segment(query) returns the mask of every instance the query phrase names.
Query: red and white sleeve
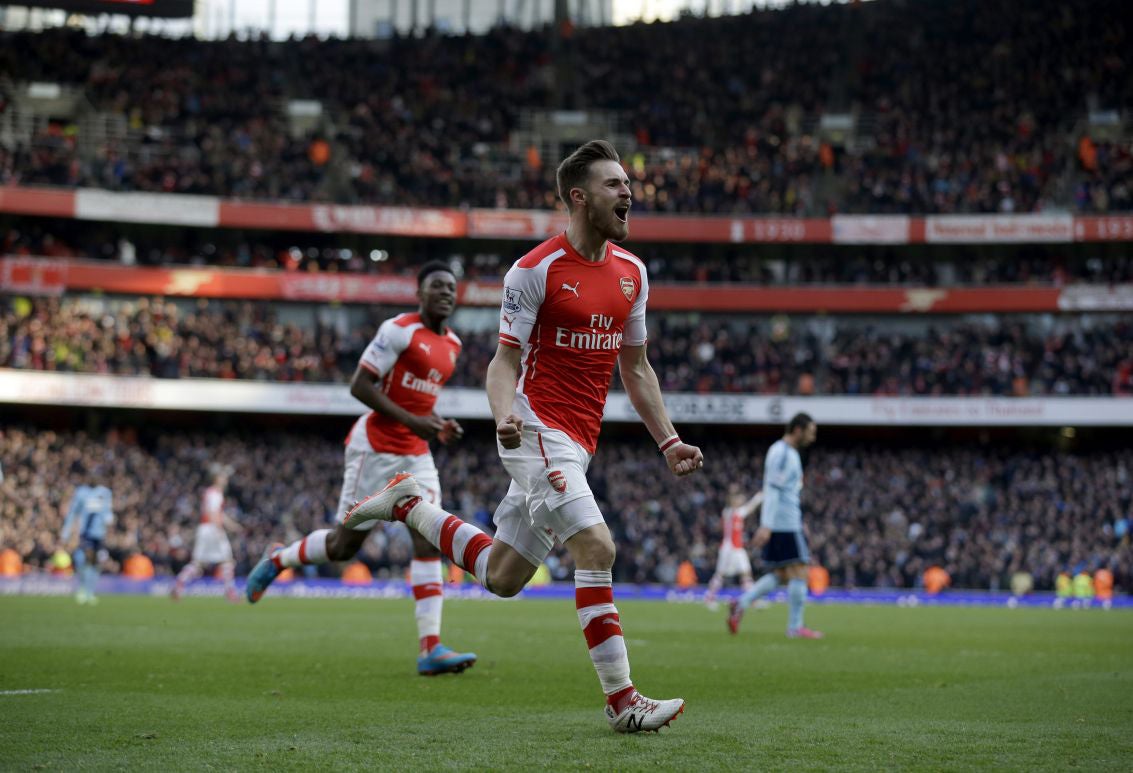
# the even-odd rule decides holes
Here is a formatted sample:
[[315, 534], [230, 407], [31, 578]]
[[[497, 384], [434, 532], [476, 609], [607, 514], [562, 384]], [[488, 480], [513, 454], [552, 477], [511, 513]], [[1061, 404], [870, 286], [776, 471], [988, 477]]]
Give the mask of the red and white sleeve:
[[505, 276], [499, 330], [499, 344], [515, 348], [521, 348], [527, 344], [536, 321], [539, 309], [546, 294], [547, 271], [545, 262], [531, 268], [523, 268], [518, 265], [513, 266]]
[[380, 327], [360, 359], [360, 365], [380, 377], [384, 376], [392, 369], [398, 358], [408, 345], [411, 333], [406, 327], [396, 324], [395, 319], [387, 319]]

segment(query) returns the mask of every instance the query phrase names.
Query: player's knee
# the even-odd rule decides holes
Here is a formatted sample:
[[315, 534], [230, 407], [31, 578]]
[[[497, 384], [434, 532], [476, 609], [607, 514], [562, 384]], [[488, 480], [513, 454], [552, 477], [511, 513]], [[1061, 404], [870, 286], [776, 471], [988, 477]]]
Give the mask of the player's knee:
[[510, 598], [515, 596], [524, 588], [526, 583], [523, 578], [511, 576], [495, 576], [489, 574], [487, 587], [493, 594], [502, 598]]
[[583, 569], [597, 569], [604, 570], [612, 567], [616, 558], [616, 548], [608, 533], [600, 535], [596, 534], [577, 545], [574, 555], [576, 566]]
[[344, 534], [343, 530], [337, 529], [327, 536], [326, 543], [327, 558], [331, 561], [343, 561], [351, 559], [357, 552], [362, 542], [355, 539], [351, 539], [349, 534]]
[[616, 559], [616, 548], [612, 540], [607, 540], [598, 547], [596, 555], [594, 559], [596, 563], [607, 568], [612, 568]]

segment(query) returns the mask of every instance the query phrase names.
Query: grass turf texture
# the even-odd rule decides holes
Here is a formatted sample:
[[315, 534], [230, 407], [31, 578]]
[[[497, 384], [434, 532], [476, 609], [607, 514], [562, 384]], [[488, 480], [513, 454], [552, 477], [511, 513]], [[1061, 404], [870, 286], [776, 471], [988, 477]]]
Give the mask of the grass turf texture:
[[79, 607], [68, 598], [0, 597], [0, 690], [51, 689], [58, 692], [0, 696], [0, 770], [178, 769], [736, 769], [1127, 770], [1133, 757], [1133, 614], [1125, 612], [811, 606], [807, 622], [829, 634], [824, 641], [786, 640], [784, 605], [748, 613], [739, 637], [726, 634], [723, 615], [697, 606], [625, 601], [620, 605], [636, 681], [648, 696], [687, 698], [687, 712], [659, 735], [617, 736], [601, 716], [602, 697], [570, 602], [447, 602], [444, 612], [445, 642], [480, 654], [477, 666], [461, 676], [417, 677], [414, 667], [415, 633], [411, 601], [295, 600], [269, 597], [255, 607], [193, 597], [178, 605], [159, 598], [103, 597], [98, 607]]

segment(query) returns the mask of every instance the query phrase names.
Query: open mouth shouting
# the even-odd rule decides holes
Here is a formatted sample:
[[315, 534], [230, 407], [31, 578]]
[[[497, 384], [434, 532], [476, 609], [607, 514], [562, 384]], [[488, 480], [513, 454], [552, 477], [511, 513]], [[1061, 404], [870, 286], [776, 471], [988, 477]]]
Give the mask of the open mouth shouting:
[[622, 223], [628, 223], [628, 214], [630, 207], [629, 202], [616, 204], [613, 210], [614, 216]]

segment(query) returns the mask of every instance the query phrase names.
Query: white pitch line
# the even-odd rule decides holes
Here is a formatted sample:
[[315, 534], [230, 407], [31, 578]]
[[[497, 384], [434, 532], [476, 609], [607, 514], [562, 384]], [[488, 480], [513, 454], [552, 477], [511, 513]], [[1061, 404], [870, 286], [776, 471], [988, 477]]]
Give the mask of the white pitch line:
[[20, 689], [16, 690], [4, 690], [0, 691], [0, 696], [8, 696], [25, 695], [49, 693], [59, 692], [61, 690], [53, 689]]

